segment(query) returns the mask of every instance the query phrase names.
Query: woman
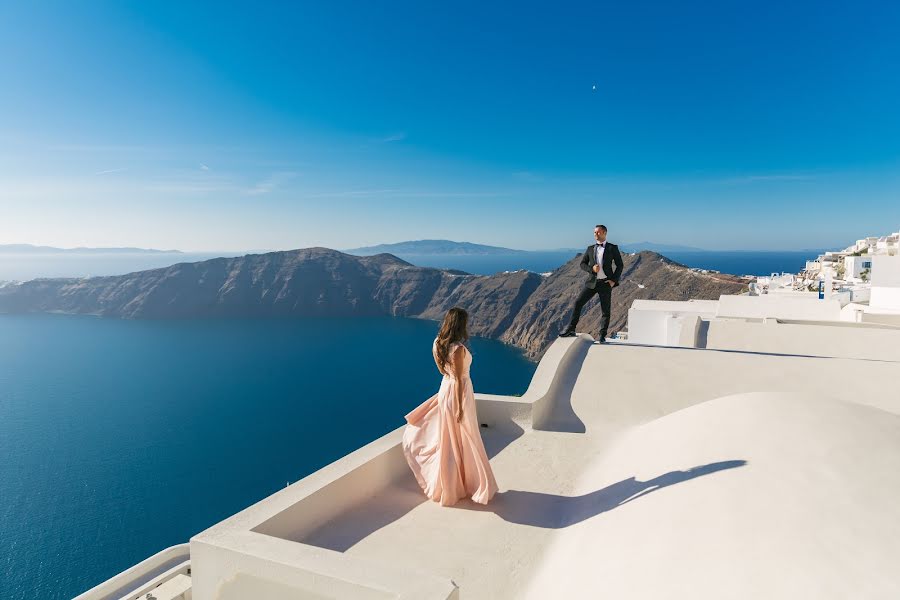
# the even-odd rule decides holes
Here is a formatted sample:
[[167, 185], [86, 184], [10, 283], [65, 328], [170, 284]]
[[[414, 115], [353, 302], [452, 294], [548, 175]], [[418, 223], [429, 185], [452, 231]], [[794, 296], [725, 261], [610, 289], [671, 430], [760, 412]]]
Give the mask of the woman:
[[473, 387], [469, 374], [472, 357], [465, 344], [468, 339], [467, 326], [468, 314], [464, 309], [450, 308], [444, 319], [432, 349], [433, 356], [438, 369], [443, 375], [439, 391], [405, 417], [408, 423], [404, 431], [402, 445], [405, 456], [415, 476], [427, 497], [445, 506], [453, 505], [460, 499], [467, 497], [480, 504], [487, 504], [496, 492], [498, 487], [483, 445], [476, 413]]

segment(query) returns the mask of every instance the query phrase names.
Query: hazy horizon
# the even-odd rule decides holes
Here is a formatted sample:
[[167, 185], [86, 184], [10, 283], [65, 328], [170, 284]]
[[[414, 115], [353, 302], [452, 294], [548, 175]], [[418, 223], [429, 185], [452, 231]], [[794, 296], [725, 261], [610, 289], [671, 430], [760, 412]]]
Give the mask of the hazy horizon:
[[[20, 242], [8, 244], [0, 240], [0, 251], [6, 246], [29, 246], [41, 248], [51, 248], [67, 252], [75, 250], [104, 250], [115, 251], [122, 250], [123, 255], [130, 250], [145, 252], [169, 254], [178, 253], [188, 255], [206, 255], [218, 253], [229, 255], [262, 253], [297, 250], [318, 247], [323, 247], [342, 252], [373, 247], [397, 245], [421, 241], [438, 241], [456, 243], [468, 243], [481, 246], [487, 246], [525, 252], [555, 252], [581, 249], [592, 241], [586, 241], [580, 244], [576, 243], [568, 247], [535, 247], [531, 248], [504, 246], [469, 240], [453, 240], [441, 238], [430, 238], [426, 239], [414, 239], [386, 242], [382, 242], [352, 247], [347, 245], [336, 247], [317, 245], [300, 245], [292, 247], [269, 248], [231, 249], [215, 248], [211, 249], [169, 248], [164, 249], [132, 246], [88, 246], [64, 247], [51, 244], [35, 244]], [[808, 247], [790, 248], [704, 248], [681, 244], [671, 244], [649, 240], [622, 241], [610, 239], [610, 241], [620, 246], [648, 245], [661, 246], [683, 246], [680, 251], [714, 252], [818, 252], [827, 248], [842, 249], [852, 244], [855, 240], [842, 244], [835, 244], [813, 248]], [[13, 251], [7, 254], [14, 255]]]

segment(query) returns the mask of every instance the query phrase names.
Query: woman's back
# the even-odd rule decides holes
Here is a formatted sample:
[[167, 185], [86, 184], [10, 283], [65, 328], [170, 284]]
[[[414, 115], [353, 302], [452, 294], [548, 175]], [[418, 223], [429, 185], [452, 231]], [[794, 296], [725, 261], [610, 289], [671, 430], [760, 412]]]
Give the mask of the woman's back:
[[[457, 351], [461, 345], [463, 349], [461, 366], [462, 368], [462, 375], [464, 378], [469, 377], [472, 360], [472, 356], [467, 347], [461, 343], [452, 343], [448, 350], [448, 357], [447, 362], [441, 372], [446, 377], [455, 378], [455, 372]], [[433, 343], [432, 351], [436, 364], [440, 364], [437, 346], [437, 337]]]

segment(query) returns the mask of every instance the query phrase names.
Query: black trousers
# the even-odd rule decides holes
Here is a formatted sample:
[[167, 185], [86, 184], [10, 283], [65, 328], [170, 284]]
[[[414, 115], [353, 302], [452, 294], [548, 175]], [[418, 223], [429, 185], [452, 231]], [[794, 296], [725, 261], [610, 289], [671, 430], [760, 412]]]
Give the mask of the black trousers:
[[587, 302], [596, 294], [599, 298], [602, 313], [599, 334], [601, 338], [605, 338], [607, 334], [610, 318], [612, 286], [608, 284], [606, 279], [601, 279], [597, 281], [596, 289], [585, 287], [576, 299], [571, 320], [566, 330], [574, 331], [580, 318], [582, 310]]

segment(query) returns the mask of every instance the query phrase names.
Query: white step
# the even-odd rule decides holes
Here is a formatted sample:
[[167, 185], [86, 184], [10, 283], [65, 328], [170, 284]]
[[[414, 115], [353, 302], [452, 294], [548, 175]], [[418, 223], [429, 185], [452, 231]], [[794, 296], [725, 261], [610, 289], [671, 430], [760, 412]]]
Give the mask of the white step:
[[191, 578], [183, 574], [178, 574], [154, 589], [141, 596], [141, 600], [191, 600]]

